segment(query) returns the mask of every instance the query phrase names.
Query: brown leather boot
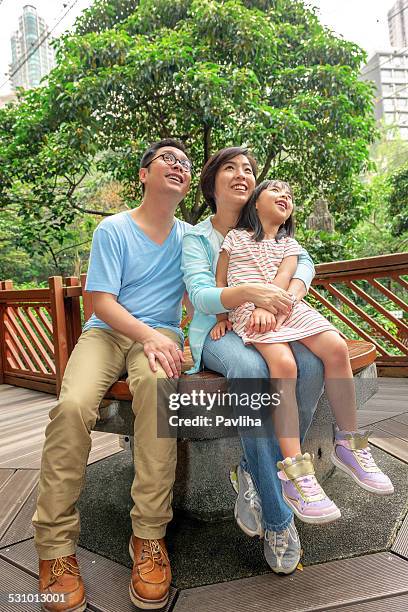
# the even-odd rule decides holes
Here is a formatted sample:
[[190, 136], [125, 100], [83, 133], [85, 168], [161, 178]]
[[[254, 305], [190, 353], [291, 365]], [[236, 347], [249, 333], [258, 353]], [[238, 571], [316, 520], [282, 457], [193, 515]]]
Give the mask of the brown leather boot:
[[80, 573], [75, 554], [50, 560], [39, 560], [39, 592], [44, 598], [42, 605], [42, 609], [47, 612], [81, 612], [85, 610], [86, 606], [86, 602], [84, 586]]
[[165, 544], [164, 539], [152, 540], [142, 539], [132, 535], [130, 541], [129, 548], [130, 556], [134, 562], [131, 580], [129, 590], [132, 603], [139, 608], [153, 610], [160, 609], [165, 606], [168, 600], [171, 580], [171, 572], [169, 559]]

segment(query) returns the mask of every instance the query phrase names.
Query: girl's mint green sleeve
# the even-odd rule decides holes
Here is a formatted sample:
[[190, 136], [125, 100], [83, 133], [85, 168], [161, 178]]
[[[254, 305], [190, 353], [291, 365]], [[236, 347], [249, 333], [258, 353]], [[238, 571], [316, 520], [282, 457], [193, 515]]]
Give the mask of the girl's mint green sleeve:
[[189, 297], [195, 309], [205, 314], [213, 315], [228, 311], [221, 302], [221, 293], [224, 288], [217, 288], [213, 270], [211, 254], [208, 251], [201, 236], [197, 235], [186, 235], [183, 239], [182, 262], [181, 268], [184, 276], [184, 280]]

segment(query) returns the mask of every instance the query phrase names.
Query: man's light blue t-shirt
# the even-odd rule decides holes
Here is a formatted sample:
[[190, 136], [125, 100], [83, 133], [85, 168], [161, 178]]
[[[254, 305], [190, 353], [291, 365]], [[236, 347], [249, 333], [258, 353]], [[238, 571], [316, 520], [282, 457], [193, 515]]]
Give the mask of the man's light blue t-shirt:
[[[183, 235], [191, 226], [187, 223], [176, 219], [168, 237], [162, 245], [155, 243], [141, 230], [131, 216], [129, 210], [104, 219], [94, 232], [86, 285], [86, 291], [99, 291], [114, 294], [123, 307], [136, 318], [153, 328], [161, 327], [170, 329], [182, 335], [179, 328], [181, 319], [181, 302], [185, 287], [181, 270], [181, 252]], [[108, 325], [93, 314], [85, 324], [84, 331], [94, 327], [110, 329]]]

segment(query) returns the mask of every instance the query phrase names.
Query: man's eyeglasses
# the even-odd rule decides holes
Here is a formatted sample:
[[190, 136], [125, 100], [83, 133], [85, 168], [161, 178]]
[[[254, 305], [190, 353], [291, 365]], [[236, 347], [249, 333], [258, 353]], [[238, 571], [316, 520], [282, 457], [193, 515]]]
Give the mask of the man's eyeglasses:
[[171, 153], [163, 153], [154, 158], [143, 167], [147, 168], [151, 163], [157, 159], [162, 158], [165, 163], [170, 166], [174, 166], [178, 162], [186, 173], [191, 173], [192, 169], [192, 163], [188, 160], [181, 160], [177, 158]]

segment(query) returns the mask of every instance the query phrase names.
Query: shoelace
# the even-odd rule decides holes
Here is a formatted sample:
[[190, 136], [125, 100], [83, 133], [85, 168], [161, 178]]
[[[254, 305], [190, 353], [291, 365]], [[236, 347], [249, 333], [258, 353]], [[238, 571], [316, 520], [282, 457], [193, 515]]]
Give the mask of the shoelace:
[[152, 560], [154, 564], [157, 563], [160, 565], [166, 565], [166, 561], [164, 553], [158, 541], [156, 540], [143, 540], [142, 558], [143, 561], [146, 557]]
[[244, 494], [244, 499], [250, 503], [251, 507], [253, 507], [258, 511], [262, 510], [261, 509], [261, 505], [260, 504], [258, 495], [255, 489], [248, 489]]
[[365, 468], [377, 468], [379, 472], [380, 471], [375, 462], [368, 447], [364, 449], [360, 449], [353, 451], [361, 461], [361, 462]]
[[252, 479], [249, 474], [245, 474], [248, 485], [248, 490], [244, 494], [244, 499], [250, 503], [251, 507], [255, 508], [259, 512], [261, 511], [261, 507], [259, 497], [257, 492], [253, 484]]
[[289, 537], [291, 537], [294, 543], [299, 541], [298, 533], [293, 522], [291, 522], [285, 530], [278, 532], [267, 530], [265, 533], [265, 538], [275, 554], [284, 554], [289, 545]]
[[58, 580], [64, 573], [68, 573], [80, 577], [80, 572], [78, 566], [70, 561], [68, 557], [62, 557], [60, 558], [56, 558], [51, 568], [51, 576], [52, 582], [56, 581], [61, 582]]
[[265, 538], [275, 554], [279, 551], [280, 552], [284, 552], [288, 546], [289, 540], [289, 529], [280, 532], [270, 531], [266, 531]]
[[302, 492], [309, 497], [320, 495], [323, 492], [318, 482], [314, 476], [309, 475], [307, 476], [301, 476], [295, 479], [295, 481], [299, 486]]

